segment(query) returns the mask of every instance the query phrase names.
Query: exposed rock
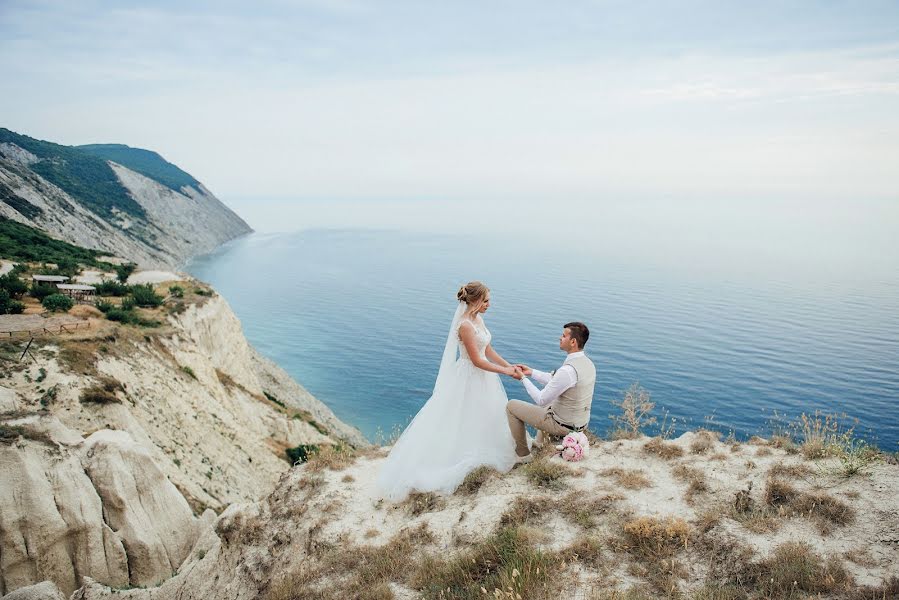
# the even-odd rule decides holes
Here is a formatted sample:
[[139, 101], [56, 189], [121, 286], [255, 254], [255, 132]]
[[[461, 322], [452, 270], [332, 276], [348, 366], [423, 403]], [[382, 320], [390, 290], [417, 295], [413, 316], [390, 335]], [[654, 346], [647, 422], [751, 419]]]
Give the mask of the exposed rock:
[[[812, 508], [795, 512], [771, 509], [764, 497], [765, 481], [779, 473], [809, 469], [802, 458], [771, 446], [759, 457], [756, 446], [708, 440], [707, 456], [690, 451], [699, 436], [690, 434], [666, 443], [682, 450], [666, 459], [644, 449], [647, 439], [596, 442], [584, 460], [570, 464], [546, 451], [542, 459], [506, 474], [487, 474], [478, 485], [445, 497], [424, 496], [398, 505], [380, 500], [374, 482], [386, 452], [369, 451], [346, 467], [331, 471], [321, 463], [293, 467], [262, 502], [230, 506], [200, 538], [178, 574], [157, 588], [127, 591], [127, 598], [138, 600], [193, 600], [320, 597], [327, 598], [360, 597], [360, 590], [390, 588], [394, 596], [381, 592], [377, 597], [417, 597], [425, 591], [436, 566], [472, 552], [505, 527], [521, 530], [520, 547], [542, 553], [548, 589], [533, 597], [617, 597], [635, 585], [650, 590], [639, 597], [694, 596], [727, 583], [728, 597], [753, 597], [757, 586], [768, 585], [765, 563], [784, 543], [808, 542], [808, 558], [797, 555], [808, 574], [828, 560], [829, 581], [777, 582], [793, 592], [792, 585], [816, 585], [828, 597], [891, 597], [858, 586], [880, 586], [897, 572], [899, 546], [878, 536], [878, 531], [899, 525], [899, 500], [892, 491], [899, 483], [899, 467], [882, 463], [872, 466], [868, 475], [846, 479], [829, 470], [840, 467], [837, 459], [818, 460], [806, 479], [790, 481], [801, 493], [828, 494], [827, 507], [843, 503], [857, 515], [853, 519], [834, 518], [829, 531], [822, 534]], [[510, 586], [540, 575], [508, 550], [456, 578], [470, 593], [483, 594], [477, 587], [501, 570]], [[755, 480], [752, 496], [776, 529], [763, 532], [732, 510], [734, 495]], [[74, 598], [82, 600], [122, 597], [105, 586], [90, 581]], [[634, 535], [653, 534], [644, 553], [627, 538], [628, 524], [642, 523]], [[416, 531], [424, 531], [409, 546], [390, 549], [391, 542]], [[635, 490], [625, 476], [639, 470], [645, 481]], [[429, 597], [459, 597], [455, 590], [439, 594], [429, 588]], [[660, 546], [679, 530], [684, 533], [672, 546]], [[490, 587], [487, 596], [508, 597], [507, 591]], [[705, 483], [699, 487], [683, 479], [684, 473]], [[448, 571], [460, 573], [467, 567], [458, 564]], [[768, 597], [783, 597], [776, 587]], [[671, 527], [653, 530], [653, 522]]]
[[4, 596], [2, 600], [67, 600], [52, 581], [45, 581], [38, 584], [21, 588]]
[[[231, 504], [252, 501], [271, 490], [288, 467], [284, 449], [301, 444], [333, 445], [341, 439], [362, 445], [367, 443], [358, 431], [339, 422], [327, 408], [297, 385], [277, 382], [287, 375], [260, 360], [243, 336], [241, 326], [223, 298], [215, 294], [172, 314], [164, 327], [141, 331], [100, 319], [73, 335], [36, 340], [30, 352], [35, 358], [8, 371], [0, 396], [5, 415], [0, 422], [10, 432], [9, 443], [0, 446], [0, 593], [50, 579], [68, 594], [80, 586], [85, 575], [106, 586], [155, 585], [178, 569], [216, 514]], [[106, 403], [82, 402], [81, 394], [87, 387], [112, 384]], [[273, 389], [283, 407], [265, 397], [264, 392]]]

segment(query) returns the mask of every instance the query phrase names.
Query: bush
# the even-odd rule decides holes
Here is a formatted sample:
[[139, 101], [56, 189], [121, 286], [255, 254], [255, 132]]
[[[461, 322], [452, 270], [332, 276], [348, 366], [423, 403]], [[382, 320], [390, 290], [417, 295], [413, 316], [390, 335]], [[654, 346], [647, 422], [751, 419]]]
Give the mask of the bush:
[[184, 295], [184, 291], [183, 287], [177, 285], [169, 286], [169, 291], [172, 296], [178, 298], [182, 298]]
[[9, 293], [5, 289], [0, 289], [0, 314], [5, 314], [8, 310], [9, 305], [11, 301]]
[[43, 308], [54, 312], [59, 311], [66, 312], [74, 306], [74, 302], [72, 298], [63, 294], [54, 293], [43, 298], [42, 302]]
[[57, 293], [58, 290], [55, 285], [44, 283], [33, 283], [30, 288], [30, 295], [41, 301], [48, 296]]
[[137, 306], [146, 307], [156, 307], [162, 304], [163, 298], [155, 293], [153, 286], [150, 284], [140, 284], [131, 286], [131, 294]]
[[28, 288], [27, 284], [12, 273], [10, 273], [0, 276], [0, 289], [5, 290], [11, 298], [19, 299], [27, 292]]
[[286, 449], [286, 453], [288, 461], [293, 464], [306, 462], [312, 455], [319, 451], [319, 445], [310, 444], [308, 445], [300, 445], [296, 447]]
[[15, 300], [11, 300], [6, 311], [10, 314], [19, 314], [23, 313], [24, 309], [24, 305], [22, 302]]
[[109, 302], [100, 300], [96, 302], [95, 307], [103, 313], [106, 314], [116, 306]]
[[123, 283], [127, 282], [128, 277], [135, 271], [137, 265], [134, 263], [126, 263], [128, 264], [120, 265], [116, 266], [116, 271], [119, 282]]
[[125, 284], [115, 281], [104, 281], [95, 285], [96, 293], [101, 296], [111, 296], [120, 297], [128, 295], [130, 288]]

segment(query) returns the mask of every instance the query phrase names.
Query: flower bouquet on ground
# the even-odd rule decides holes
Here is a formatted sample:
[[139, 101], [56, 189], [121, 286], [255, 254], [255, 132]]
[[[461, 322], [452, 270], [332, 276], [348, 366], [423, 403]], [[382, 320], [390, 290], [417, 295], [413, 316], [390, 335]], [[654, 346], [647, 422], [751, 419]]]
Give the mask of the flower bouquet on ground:
[[580, 461], [587, 456], [589, 449], [589, 442], [587, 436], [581, 432], [572, 432], [564, 437], [562, 444], [555, 447], [559, 450], [563, 459], [567, 461], [574, 462]]

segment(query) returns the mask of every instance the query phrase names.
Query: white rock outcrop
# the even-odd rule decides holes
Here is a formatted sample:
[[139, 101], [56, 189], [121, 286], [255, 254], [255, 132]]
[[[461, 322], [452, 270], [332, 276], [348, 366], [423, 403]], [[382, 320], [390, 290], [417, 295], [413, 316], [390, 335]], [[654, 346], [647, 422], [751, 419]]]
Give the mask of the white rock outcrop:
[[[223, 298], [215, 294], [173, 315], [164, 327], [141, 331], [98, 320], [72, 340], [56, 338], [37, 340], [30, 351], [35, 358], [7, 370], [0, 393], [0, 594], [48, 580], [68, 595], [87, 578], [111, 587], [156, 585], [176, 573], [217, 513], [233, 503], [251, 502], [271, 490], [288, 467], [284, 449], [302, 444], [366, 443], [360, 432], [340, 422], [325, 406], [270, 363], [260, 358], [244, 339], [241, 326]], [[109, 402], [82, 402], [82, 391], [105, 382], [115, 383]]]

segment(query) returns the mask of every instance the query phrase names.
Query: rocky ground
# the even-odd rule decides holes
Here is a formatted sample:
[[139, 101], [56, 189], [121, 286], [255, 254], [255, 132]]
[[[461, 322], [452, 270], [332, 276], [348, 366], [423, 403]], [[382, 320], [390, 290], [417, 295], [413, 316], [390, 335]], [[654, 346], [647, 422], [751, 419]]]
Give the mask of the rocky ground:
[[[271, 362], [259, 356], [244, 339], [239, 322], [221, 297], [201, 283], [180, 281], [185, 297], [171, 297], [158, 309], [140, 310], [143, 318], [160, 323], [154, 327], [127, 326], [108, 321], [93, 307], [76, 305], [64, 319], [84, 325], [70, 334], [36, 336], [23, 360], [19, 360], [27, 338], [3, 340], [0, 391], [0, 594], [49, 579], [68, 595], [79, 586], [84, 575], [116, 586], [157, 585], [177, 570], [198, 537], [224, 508], [235, 502], [254, 501], [270, 491], [290, 464], [284, 450], [300, 445], [368, 445], [359, 431], [340, 422], [331, 411]], [[31, 321], [50, 321], [34, 314], [3, 316], [31, 328]], [[166, 296], [171, 282], [158, 283], [156, 292]]]
[[196, 599], [231, 598], [559, 598], [896, 598], [899, 590], [899, 502], [899, 468], [892, 457], [867, 453], [838, 456], [829, 451], [811, 459], [784, 439], [723, 442], [713, 433], [700, 431], [669, 441], [653, 438], [595, 442], [586, 460], [568, 464], [545, 448], [541, 459], [505, 474], [479, 469], [451, 497], [418, 494], [397, 505], [379, 499], [373, 481], [387, 450], [377, 449], [356, 453], [329, 451], [287, 472], [269, 495], [259, 502], [231, 506], [199, 538], [175, 577], [155, 588], [122, 590], [90, 582], [73, 598]]

